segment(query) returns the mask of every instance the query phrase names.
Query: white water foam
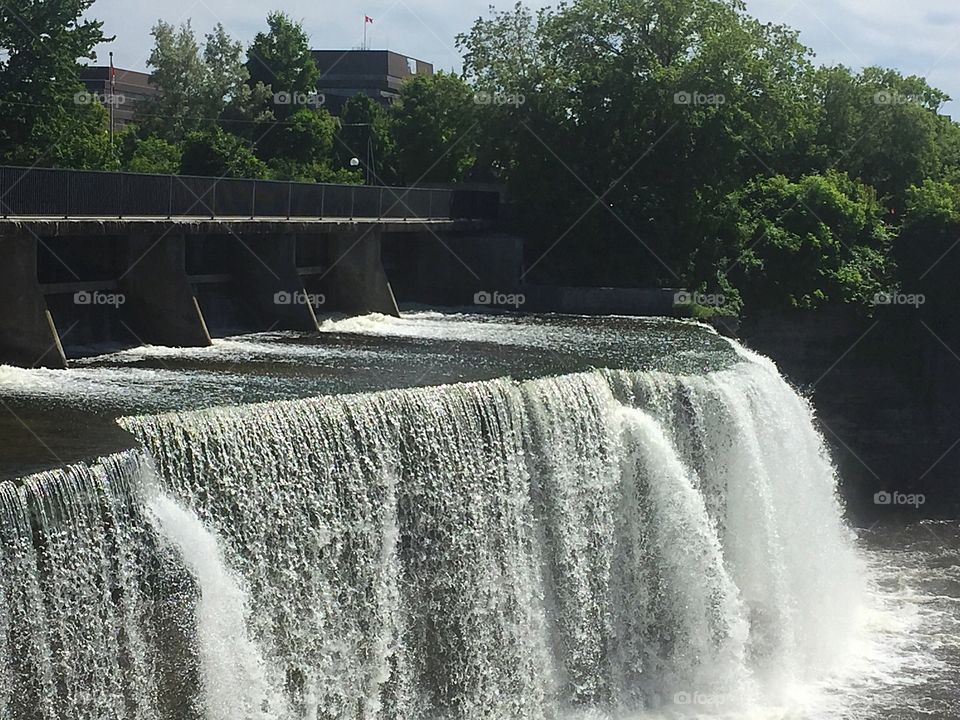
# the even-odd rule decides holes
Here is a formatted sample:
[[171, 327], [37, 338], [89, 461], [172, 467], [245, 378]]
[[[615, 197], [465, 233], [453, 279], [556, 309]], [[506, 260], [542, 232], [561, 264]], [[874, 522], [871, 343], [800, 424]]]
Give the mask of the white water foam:
[[196, 637], [203, 675], [203, 709], [208, 720], [233, 720], [247, 718], [260, 720], [289, 717], [289, 710], [284, 709], [285, 701], [272, 690], [263, 658], [247, 631], [247, 595], [236, 578], [226, 566], [218, 539], [200, 521], [197, 516], [163, 493], [156, 493], [146, 505], [161, 537], [174, 545], [198, 584], [199, 594], [196, 612]]
[[[305, 581], [323, 614], [278, 638], [260, 621], [271, 661], [322, 677], [327, 698], [367, 698], [369, 709], [393, 707], [393, 716], [452, 712], [456, 717], [510, 711], [511, 716], [528, 717], [592, 707], [606, 713], [686, 711], [717, 714], [787, 709], [835, 666], [842, 668], [857, 642], [864, 572], [841, 521], [833, 471], [806, 406], [767, 365], [745, 362], [731, 370], [695, 377], [609, 371], [517, 383], [501, 381], [125, 420], [157, 458], [166, 481], [222, 535], [244, 576], [255, 580], [254, 614], [267, 619], [291, 614], [287, 592], [272, 575]], [[353, 591], [369, 598], [359, 605], [333, 602], [345, 572], [356, 578]], [[293, 527], [322, 534], [298, 550], [282, 548]], [[461, 677], [455, 684], [429, 690], [440, 671]], [[251, 555], [247, 537], [276, 538]], [[331, 632], [338, 634], [338, 650], [316, 642]], [[455, 664], [442, 671], [434, 663], [437, 652]], [[364, 638], [349, 627], [380, 628]], [[366, 548], [362, 565], [354, 569], [357, 548]], [[335, 538], [353, 538], [349, 555]], [[426, 636], [413, 642], [411, 627]]]
[[[742, 364], [699, 377], [606, 370], [520, 382], [503, 380], [125, 419], [156, 462], [161, 491], [138, 490], [150, 471], [141, 459], [47, 473], [15, 491], [0, 485], [1, 552], [17, 571], [0, 582], [0, 643], [16, 662], [0, 661], [0, 711], [20, 720], [35, 702], [54, 718], [53, 699], [73, 715], [125, 718], [130, 697], [143, 717], [169, 716], [166, 689], [206, 717], [315, 718], [809, 718], [864, 717], [863, 692], [879, 693], [906, 662], [897, 659], [914, 620], [877, 601], [836, 498], [836, 478], [808, 405], [792, 391], [769, 363], [746, 355]], [[158, 635], [149, 618], [165, 616], [170, 583], [182, 601]], [[17, 704], [17, 673], [39, 690]], [[40, 551], [33, 551], [34, 507], [41, 508]], [[87, 688], [86, 662], [95, 662], [103, 677]], [[165, 572], [150, 571], [154, 557], [168, 557]], [[197, 657], [197, 678], [177, 672]], [[176, 584], [177, 566], [193, 583]], [[164, 665], [174, 648], [183, 662]], [[62, 650], [77, 642], [77, 657]]]

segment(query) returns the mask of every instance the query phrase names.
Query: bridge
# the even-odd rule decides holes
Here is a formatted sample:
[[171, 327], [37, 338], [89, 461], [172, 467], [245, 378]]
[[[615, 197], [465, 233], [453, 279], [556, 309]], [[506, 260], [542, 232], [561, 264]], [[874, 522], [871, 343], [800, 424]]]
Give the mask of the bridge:
[[14, 167], [0, 167], [0, 304], [0, 364], [66, 368], [70, 347], [106, 343], [192, 347], [208, 345], [218, 335], [257, 330], [317, 330], [317, 312], [398, 314], [391, 275], [407, 286], [462, 285], [465, 267], [471, 277], [463, 299], [485, 289], [510, 286], [521, 259], [519, 241], [495, 233], [500, 200], [498, 192], [450, 187], [388, 187]]

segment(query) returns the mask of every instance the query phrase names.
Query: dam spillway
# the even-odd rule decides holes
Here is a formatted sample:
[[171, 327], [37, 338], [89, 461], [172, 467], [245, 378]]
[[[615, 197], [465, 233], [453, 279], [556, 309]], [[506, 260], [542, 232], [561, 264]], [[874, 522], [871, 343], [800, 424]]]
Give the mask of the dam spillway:
[[[841, 520], [834, 473], [809, 409], [766, 360], [733, 349], [710, 371], [630, 369], [636, 359], [598, 369], [567, 367], [559, 374], [382, 390], [125, 417], [120, 421], [141, 447], [2, 485], [2, 559], [9, 568], [0, 584], [0, 714], [6, 717], [523, 718], [643, 716], [685, 708], [732, 716], [778, 705], [842, 667], [857, 650], [861, 610], [866, 602], [866, 571]], [[524, 339], [555, 354], [554, 331], [540, 335], [495, 322], [470, 328], [470, 337], [518, 344], [518, 354], [536, 357]], [[383, 338], [402, 332], [402, 321], [376, 321]], [[450, 324], [421, 322], [436, 343]]]

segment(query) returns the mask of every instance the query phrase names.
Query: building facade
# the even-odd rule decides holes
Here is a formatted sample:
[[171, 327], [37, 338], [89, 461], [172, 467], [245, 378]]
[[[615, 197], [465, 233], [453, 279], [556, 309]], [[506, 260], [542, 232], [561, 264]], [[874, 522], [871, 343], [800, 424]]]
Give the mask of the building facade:
[[366, 94], [385, 106], [390, 104], [399, 97], [399, 89], [404, 80], [415, 75], [432, 75], [434, 71], [433, 64], [387, 50], [313, 50], [313, 56], [321, 74], [317, 90], [325, 96], [325, 106], [333, 115], [339, 115], [345, 102], [352, 97], [361, 93]]
[[116, 68], [115, 88], [111, 94], [110, 66], [85, 66], [80, 69], [80, 79], [86, 88], [87, 96], [78, 98], [78, 102], [91, 102], [94, 95], [109, 109], [111, 102], [114, 107], [114, 119], [115, 127], [121, 127], [133, 121], [138, 109], [155, 98], [159, 93], [158, 88], [149, 82], [150, 75], [146, 73]]

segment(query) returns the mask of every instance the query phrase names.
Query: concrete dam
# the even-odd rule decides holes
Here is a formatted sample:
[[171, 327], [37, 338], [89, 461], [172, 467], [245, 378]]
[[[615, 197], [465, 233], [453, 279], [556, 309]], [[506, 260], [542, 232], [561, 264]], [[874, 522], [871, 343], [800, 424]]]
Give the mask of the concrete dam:
[[467, 305], [479, 294], [513, 292], [518, 285], [522, 264], [522, 243], [497, 231], [499, 193], [451, 188], [397, 188], [2, 167], [0, 171], [0, 244], [5, 262], [0, 269], [0, 365], [65, 368], [72, 346], [121, 345], [206, 346], [213, 337], [252, 331], [317, 329], [317, 313], [379, 313], [397, 315], [397, 293], [404, 301]]

